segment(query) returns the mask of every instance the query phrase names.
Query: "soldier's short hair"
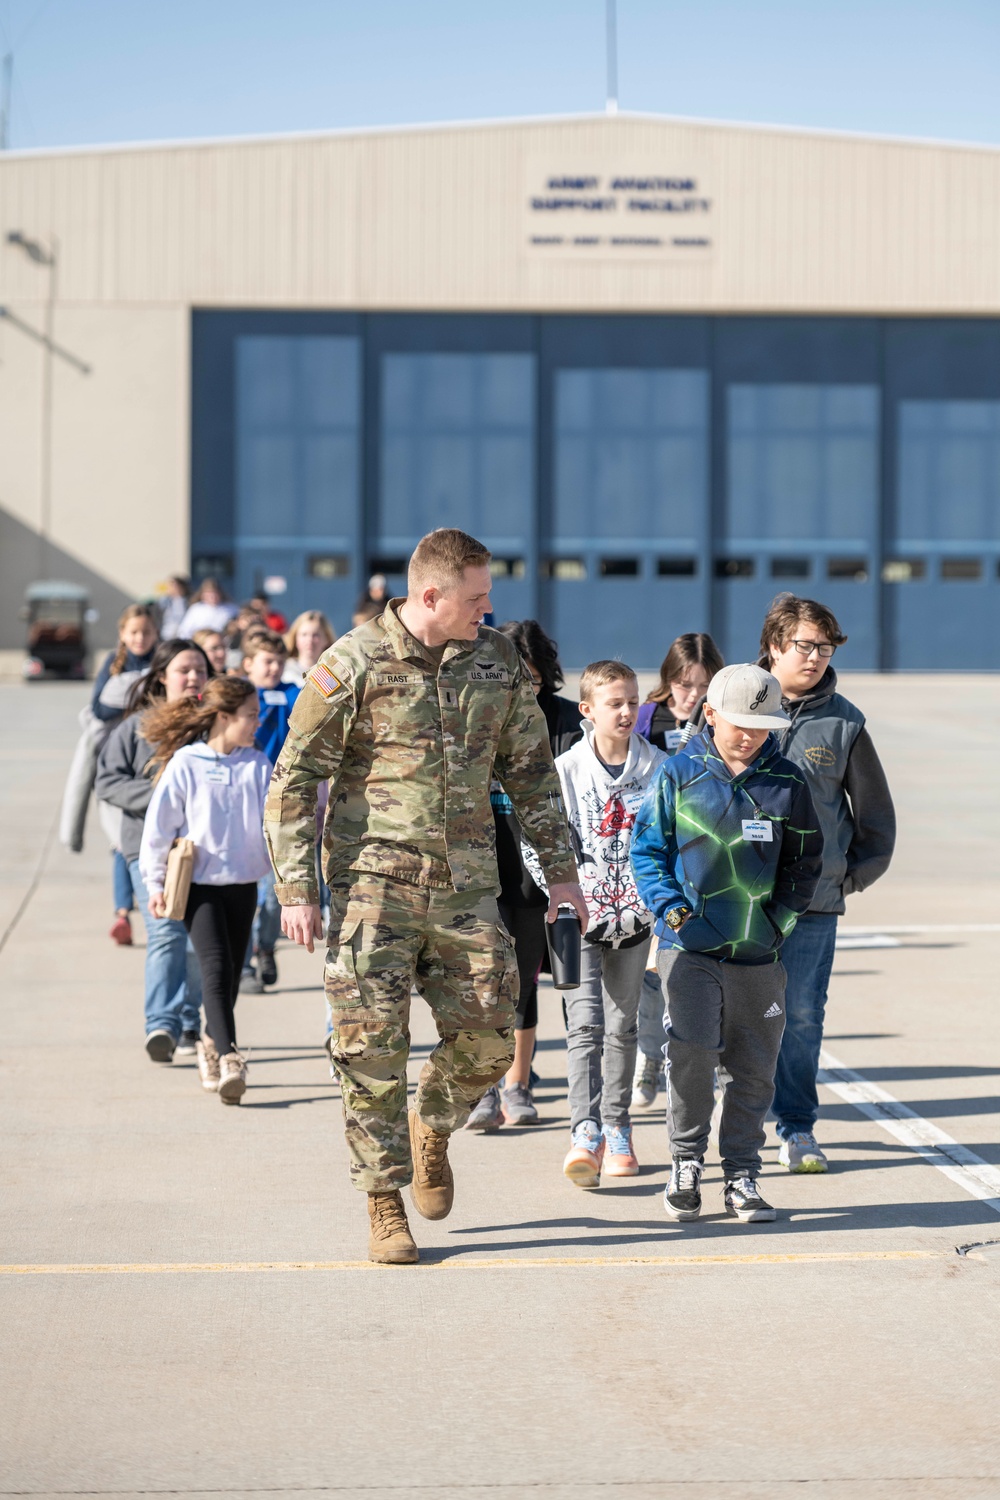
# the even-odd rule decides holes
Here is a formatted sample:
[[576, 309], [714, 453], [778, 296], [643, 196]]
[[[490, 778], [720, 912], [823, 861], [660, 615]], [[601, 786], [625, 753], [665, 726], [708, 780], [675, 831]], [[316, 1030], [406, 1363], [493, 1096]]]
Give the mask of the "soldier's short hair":
[[580, 702], [591, 702], [594, 691], [599, 687], [621, 681], [626, 682], [637, 681], [636, 672], [629, 665], [617, 660], [604, 659], [590, 664], [583, 671], [580, 683]]
[[410, 559], [408, 570], [408, 592], [413, 596], [423, 587], [435, 586], [445, 589], [461, 581], [465, 568], [488, 566], [492, 554], [485, 546], [467, 533], [455, 528], [438, 528], [422, 537]]

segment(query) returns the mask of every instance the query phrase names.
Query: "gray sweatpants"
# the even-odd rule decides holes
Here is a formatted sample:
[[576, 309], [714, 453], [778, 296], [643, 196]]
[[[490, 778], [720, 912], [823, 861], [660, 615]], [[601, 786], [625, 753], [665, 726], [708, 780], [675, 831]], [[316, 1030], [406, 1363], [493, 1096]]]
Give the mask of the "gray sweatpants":
[[785, 968], [779, 963], [756, 966], [725, 963], [703, 955], [676, 950], [659, 950], [657, 964], [666, 997], [666, 1071], [671, 1154], [675, 1158], [703, 1158], [708, 1144], [714, 1100], [713, 1078], [716, 1067], [726, 1079], [719, 1137], [724, 1175], [727, 1179], [760, 1172], [760, 1149], [765, 1140], [764, 1120], [773, 1098], [775, 1072], [784, 1024]]
[[572, 1129], [588, 1118], [606, 1126], [627, 1126], [636, 1058], [638, 1005], [649, 945], [649, 940], [631, 948], [614, 950], [583, 942], [581, 957], [581, 986], [564, 992], [567, 1024], [567, 1062], [568, 1094]]

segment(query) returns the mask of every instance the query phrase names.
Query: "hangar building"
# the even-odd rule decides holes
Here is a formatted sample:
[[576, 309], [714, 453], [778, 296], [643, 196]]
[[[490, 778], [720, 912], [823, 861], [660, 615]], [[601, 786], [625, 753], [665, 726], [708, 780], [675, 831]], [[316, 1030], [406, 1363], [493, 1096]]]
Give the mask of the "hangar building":
[[270, 579], [285, 613], [319, 606], [343, 629], [370, 570], [385, 571], [398, 591], [410, 547], [432, 525], [462, 525], [495, 553], [495, 617], [537, 616], [556, 637], [568, 666], [611, 653], [649, 669], [679, 631], [710, 628], [731, 660], [752, 654], [763, 607], [783, 588], [831, 603], [851, 635], [842, 663], [861, 670], [1000, 666], [1000, 150], [619, 114], [222, 141], [10, 153], [0, 158], [0, 646], [18, 646], [23, 587], [43, 575], [85, 582], [109, 632], [118, 608], [174, 571], [222, 574], [235, 597]]

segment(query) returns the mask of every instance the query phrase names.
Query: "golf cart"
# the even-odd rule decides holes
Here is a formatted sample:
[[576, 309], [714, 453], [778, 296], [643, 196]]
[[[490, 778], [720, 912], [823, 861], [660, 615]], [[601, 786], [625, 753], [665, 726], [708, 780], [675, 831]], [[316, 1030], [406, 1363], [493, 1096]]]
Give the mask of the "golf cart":
[[86, 626], [98, 618], [97, 612], [89, 607], [89, 598], [85, 589], [73, 583], [58, 581], [32, 583], [26, 590], [21, 616], [27, 623], [26, 657], [22, 674], [29, 680], [40, 679], [48, 672], [67, 678], [80, 679], [85, 677], [87, 652]]

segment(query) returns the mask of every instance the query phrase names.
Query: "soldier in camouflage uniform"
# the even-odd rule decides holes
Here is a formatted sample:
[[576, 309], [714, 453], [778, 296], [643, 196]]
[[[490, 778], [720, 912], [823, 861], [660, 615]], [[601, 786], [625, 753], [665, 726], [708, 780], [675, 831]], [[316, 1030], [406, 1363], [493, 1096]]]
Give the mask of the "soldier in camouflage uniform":
[[[489, 552], [462, 531], [440, 530], [423, 539], [411, 560], [407, 600], [391, 600], [383, 615], [336, 641], [305, 680], [271, 784], [264, 822], [286, 933], [310, 948], [320, 929], [314, 845], [318, 786], [329, 778], [330, 798], [324, 833], [324, 868], [332, 896], [325, 983], [332, 1024], [331, 1055], [341, 1082], [353, 1184], [369, 1195], [372, 1258], [397, 1264], [417, 1260], [398, 1189], [412, 1182], [413, 1203], [426, 1218], [445, 1217], [454, 1197], [447, 1140], [512, 1061], [518, 978], [512, 944], [497, 911], [498, 881], [489, 788], [494, 775], [501, 781], [546, 871], [554, 914], [559, 902], [583, 906], [543, 716], [520, 658], [508, 638], [480, 624], [489, 606]], [[440, 1038], [421, 1073], [412, 1111], [406, 1115], [410, 995], [414, 983], [433, 1011]]]

